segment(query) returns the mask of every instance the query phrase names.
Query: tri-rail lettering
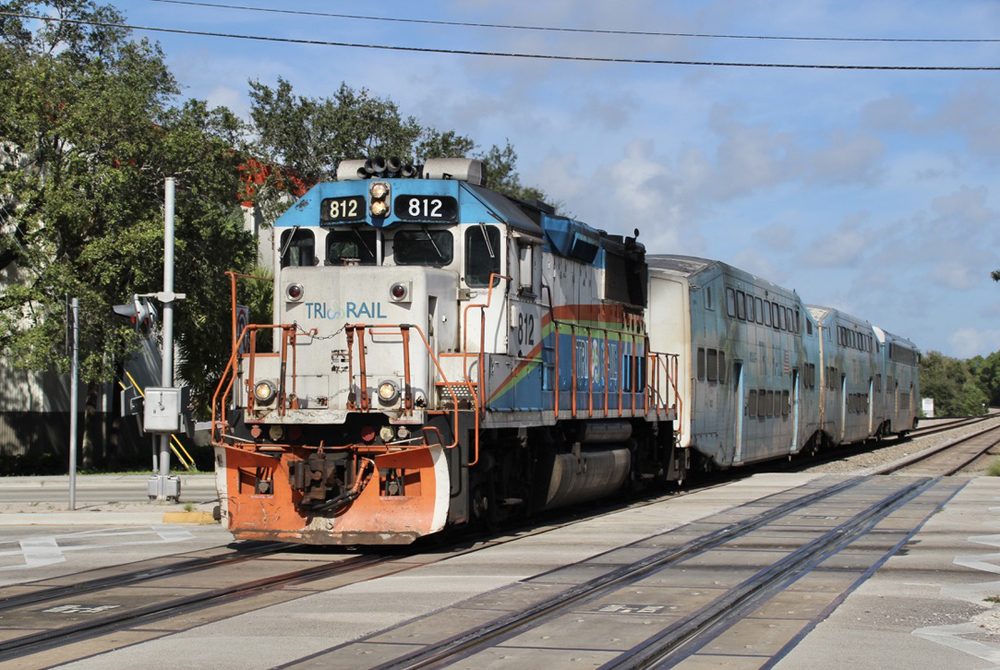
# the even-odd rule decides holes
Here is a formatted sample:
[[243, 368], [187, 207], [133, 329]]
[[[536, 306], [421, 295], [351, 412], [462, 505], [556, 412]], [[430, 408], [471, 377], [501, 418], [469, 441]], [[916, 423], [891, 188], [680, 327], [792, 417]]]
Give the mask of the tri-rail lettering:
[[357, 302], [347, 301], [342, 308], [336, 303], [306, 302], [307, 318], [332, 320], [343, 319], [358, 319], [362, 318], [377, 319], [384, 319], [389, 318], [383, 312], [381, 302]]

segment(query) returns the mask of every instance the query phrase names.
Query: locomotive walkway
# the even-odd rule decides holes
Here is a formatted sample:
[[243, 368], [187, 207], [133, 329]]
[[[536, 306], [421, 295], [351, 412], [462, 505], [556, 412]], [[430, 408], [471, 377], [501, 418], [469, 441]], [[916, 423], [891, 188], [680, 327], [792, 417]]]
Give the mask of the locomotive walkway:
[[[186, 626], [156, 625], [123, 632], [121, 649], [83, 658], [65, 667], [88, 669], [128, 667], [163, 668], [378, 667], [434, 640], [453, 637], [527, 604], [592, 581], [624, 565], [760, 512], [766, 496], [791, 498], [853, 478], [800, 474], [764, 474], [653, 505], [638, 506], [514, 540], [505, 544], [334, 589], [293, 592], [235, 616]], [[841, 670], [845, 667], [974, 669], [1000, 665], [1000, 553], [1000, 478], [954, 478], [930, 491], [921, 512], [890, 512], [885, 522], [850, 551], [835, 555], [823, 573], [787, 590], [701, 648], [678, 661], [675, 667], [778, 668], [782, 670]], [[677, 620], [676, 609], [713, 600], [749, 575], [778, 562], [792, 532], [806, 523], [833, 528], [863, 509], [886, 488], [906, 489], [920, 477], [863, 477], [858, 490], [868, 490], [858, 503], [835, 502], [801, 513], [799, 520], [773, 528], [755, 540], [748, 534], [737, 552], [706, 554], [693, 563], [571, 611], [477, 657], [455, 659], [453, 667], [597, 667], [616, 658], [654, 631], [666, 630]], [[220, 527], [154, 523], [142, 515], [161, 514], [162, 506], [132, 501], [127, 511], [31, 512], [41, 524], [30, 528], [11, 525], [13, 503], [0, 504], [0, 585], [79, 571], [81, 559], [110, 565], [131, 555], [113, 550], [66, 552], [64, 562], [11, 571], [23, 559], [10, 549], [15, 538], [30, 531], [36, 549], [52, 536], [55, 545], [88, 532], [82, 525], [59, 532], [68, 515], [83, 514], [92, 523], [117, 524], [108, 514], [135, 515], [129, 542], [151, 530], [170, 542], [160, 545], [164, 555], [228, 540]], [[87, 598], [81, 598], [80, 611], [34, 615], [87, 617]], [[12, 660], [13, 667], [33, 667], [29, 656]], [[864, 556], [873, 550], [885, 553], [884, 563]], [[0, 619], [0, 631], [13, 625], [9, 617]], [[912, 536], [898, 529], [918, 528]], [[337, 550], [328, 559], [343, 558]]]

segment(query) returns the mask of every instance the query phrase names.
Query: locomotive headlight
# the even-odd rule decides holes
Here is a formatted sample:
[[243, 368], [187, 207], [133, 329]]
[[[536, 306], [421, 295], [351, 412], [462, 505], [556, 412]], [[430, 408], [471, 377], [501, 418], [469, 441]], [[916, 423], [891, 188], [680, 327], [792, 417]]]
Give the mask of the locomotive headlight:
[[275, 398], [277, 391], [274, 383], [268, 380], [261, 380], [255, 384], [253, 391], [255, 399], [259, 404], [268, 404]]
[[289, 301], [300, 301], [304, 295], [304, 289], [302, 285], [297, 283], [292, 283], [287, 286], [285, 290], [286, 296]]
[[378, 388], [378, 394], [380, 402], [384, 404], [391, 404], [397, 400], [399, 396], [399, 390], [397, 385], [393, 381], [387, 380], [381, 383]]
[[370, 199], [370, 212], [373, 217], [381, 218], [388, 215], [390, 208], [389, 201], [390, 203], [391, 190], [388, 183], [379, 181], [371, 184], [369, 189]]

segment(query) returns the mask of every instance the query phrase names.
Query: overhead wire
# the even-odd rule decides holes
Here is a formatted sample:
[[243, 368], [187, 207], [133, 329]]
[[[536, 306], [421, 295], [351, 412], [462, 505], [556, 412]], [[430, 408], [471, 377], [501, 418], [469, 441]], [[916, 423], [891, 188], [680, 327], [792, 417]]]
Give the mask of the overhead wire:
[[669, 65], [720, 67], [873, 71], [1000, 71], [1000, 66], [925, 66], [903, 65], [869, 65], [744, 62], [602, 57], [472, 50], [373, 44], [253, 35], [149, 26], [124, 23], [34, 15], [0, 10], [0, 16], [52, 22], [64, 22], [79, 25], [89, 25], [147, 32], [175, 34], [315, 46], [325, 46], [403, 52], [559, 61], [618, 64]]
[[1000, 43], [1000, 38], [914, 38], [791, 36], [744, 35], [601, 29], [470, 22], [347, 14], [250, 6], [188, 0], [149, 0], [157, 3], [291, 15], [345, 19], [365, 21], [390, 22], [415, 24], [516, 30], [610, 35], [753, 40], [827, 42], [922, 43]]

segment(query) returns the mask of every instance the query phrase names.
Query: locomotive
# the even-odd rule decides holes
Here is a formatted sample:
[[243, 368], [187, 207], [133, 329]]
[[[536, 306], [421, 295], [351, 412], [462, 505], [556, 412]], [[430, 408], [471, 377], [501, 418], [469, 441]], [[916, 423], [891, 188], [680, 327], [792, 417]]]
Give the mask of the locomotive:
[[451, 527], [497, 521], [686, 477], [694, 470], [724, 468], [909, 430], [915, 425], [918, 350], [911, 343], [835, 310], [806, 307], [795, 294], [719, 262], [676, 256], [648, 256], [636, 237], [613, 235], [565, 216], [542, 202], [514, 200], [487, 188], [485, 164], [452, 157], [413, 167], [396, 159], [342, 161], [335, 181], [314, 186], [275, 222], [273, 322], [238, 326], [237, 275], [232, 274], [233, 353], [214, 399], [212, 431], [222, 520], [236, 538], [323, 544], [405, 544]]

